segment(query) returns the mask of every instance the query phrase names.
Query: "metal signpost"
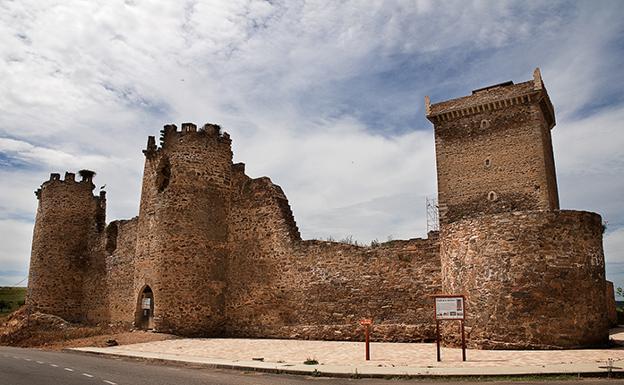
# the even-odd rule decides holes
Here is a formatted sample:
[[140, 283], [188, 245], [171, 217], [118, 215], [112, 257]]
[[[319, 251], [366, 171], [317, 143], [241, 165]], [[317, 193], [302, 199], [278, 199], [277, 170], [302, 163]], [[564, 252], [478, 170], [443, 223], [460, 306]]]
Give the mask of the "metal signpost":
[[368, 362], [370, 359], [370, 328], [372, 324], [372, 319], [362, 319], [361, 321], [360, 319], [360, 324], [365, 327], [365, 357]]
[[465, 297], [462, 295], [434, 295], [435, 303], [436, 336], [437, 362], [441, 362], [440, 343], [440, 333], [439, 322], [445, 320], [459, 320], [461, 325], [461, 329], [462, 361], [466, 361], [466, 350], [464, 326], [465, 314], [466, 314], [465, 305]]

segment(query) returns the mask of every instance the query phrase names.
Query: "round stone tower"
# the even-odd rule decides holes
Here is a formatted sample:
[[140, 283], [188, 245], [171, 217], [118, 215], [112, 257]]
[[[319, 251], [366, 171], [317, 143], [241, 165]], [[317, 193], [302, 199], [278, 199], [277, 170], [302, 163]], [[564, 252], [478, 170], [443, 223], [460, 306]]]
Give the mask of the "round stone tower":
[[[139, 220], [135, 266], [135, 286], [137, 302], [136, 324], [150, 325], [158, 331], [174, 331], [178, 334], [212, 336], [221, 333], [224, 320], [225, 265], [227, 252], [227, 217], [230, 201], [230, 182], [232, 163], [231, 141], [227, 133], [221, 133], [220, 126], [209, 124], [198, 130], [193, 123], [183, 123], [180, 132], [175, 125], [168, 125], [163, 128], [160, 149], [156, 146], [154, 137], [149, 137], [147, 146]], [[152, 316], [154, 320], [144, 320], [146, 316]]]
[[26, 302], [30, 309], [56, 315], [70, 321], [80, 321], [84, 319], [81, 306], [83, 291], [83, 274], [88, 262], [91, 246], [105, 226], [105, 193], [101, 192], [100, 196], [93, 196], [93, 171], [81, 170], [81, 181], [75, 181], [74, 173], [66, 173], [64, 179], [60, 179], [60, 174], [53, 173], [48, 181], [44, 182], [36, 193], [39, 202], [33, 236], [28, 289]]
[[442, 288], [445, 294], [462, 294], [466, 296], [468, 345], [480, 348], [567, 348], [598, 345], [608, 342], [605, 268], [602, 241], [603, 226], [599, 214], [578, 211], [560, 210], [550, 132], [555, 124], [554, 110], [537, 68], [533, 80], [517, 84], [507, 82], [473, 91], [471, 95], [431, 105], [426, 98], [427, 118], [434, 123], [438, 181], [438, 200], [440, 219], [440, 254], [442, 269]]

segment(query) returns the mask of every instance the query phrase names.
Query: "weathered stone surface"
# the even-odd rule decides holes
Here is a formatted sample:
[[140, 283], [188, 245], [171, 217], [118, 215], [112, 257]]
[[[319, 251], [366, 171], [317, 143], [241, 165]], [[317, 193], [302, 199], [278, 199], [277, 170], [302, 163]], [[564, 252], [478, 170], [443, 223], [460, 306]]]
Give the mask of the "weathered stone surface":
[[614, 286], [613, 282], [606, 281], [606, 290], [605, 294], [606, 298], [607, 313], [610, 327], [618, 325], [617, 308], [616, 310], [615, 293]]
[[173, 126], [164, 126], [161, 148], [147, 148], [138, 230], [137, 258], [142, 262], [135, 271], [135, 290], [139, 293], [147, 285], [153, 290], [155, 301], [155, 326], [158, 330], [189, 335], [219, 335], [224, 325], [225, 266], [227, 253], [228, 215], [230, 199], [232, 156], [229, 135], [220, 132], [219, 126], [209, 125], [199, 130], [193, 124], [184, 123], [180, 132]]
[[594, 213], [575, 211], [522, 211], [471, 218], [444, 226], [441, 232], [442, 285], [445, 292], [466, 294], [467, 300], [466, 309], [468, 316], [466, 323], [469, 346], [481, 348], [540, 348], [592, 346], [608, 342], [608, 321], [606, 312], [604, 262], [602, 244], [602, 225], [600, 216]]
[[77, 182], [73, 173], [67, 173], [62, 180], [59, 174], [51, 174], [50, 180], [46, 181], [36, 193], [39, 203], [33, 237], [27, 297], [30, 305], [45, 313], [54, 314], [70, 321], [82, 320], [83, 285], [84, 277], [83, 272], [91, 267], [93, 260], [91, 253], [102, 231], [103, 217], [105, 210], [105, 195], [95, 196], [91, 193], [94, 188], [90, 175]]
[[[388, 242], [370, 247], [302, 239], [284, 191], [267, 177], [253, 179], [246, 175], [244, 163], [232, 164], [231, 138], [216, 125], [208, 124], [199, 129], [192, 123], [165, 126], [158, 146], [154, 137], [148, 137], [139, 216], [105, 225], [105, 195], [93, 196], [92, 172], [83, 172], [83, 181], [75, 183], [73, 173], [61, 180], [57, 173], [38, 190], [39, 205], [34, 233], [27, 304], [32, 308], [74, 321], [125, 323], [183, 335], [348, 340], [360, 340], [364, 337], [358, 320], [370, 317], [374, 322], [374, 341], [429, 341], [434, 339], [433, 294], [467, 294], [468, 344], [484, 348], [560, 348], [592, 345], [607, 342], [607, 308], [614, 306], [612, 288], [605, 283], [601, 220], [597, 214], [559, 209], [550, 131], [554, 124], [553, 109], [538, 71], [532, 81], [515, 85], [508, 83], [475, 91], [471, 96], [427, 106], [427, 116], [435, 125], [441, 231], [428, 233], [428, 238]], [[141, 299], [146, 295], [155, 317], [146, 323], [142, 319]], [[457, 325], [445, 324], [445, 335], [456, 336]]]
[[[440, 267], [437, 233], [431, 233], [429, 238], [387, 242], [376, 247], [364, 247], [325, 241], [304, 241], [278, 251], [279, 258], [269, 258], [265, 255], [234, 254], [230, 261], [231, 276], [238, 279], [228, 281], [227, 314], [228, 334], [235, 336], [343, 340], [362, 340], [363, 334], [358, 322], [363, 318], [372, 318], [375, 324], [374, 340], [393, 341], [424, 341], [434, 339], [434, 326], [432, 318], [432, 295], [440, 292]], [[264, 315], [259, 320], [258, 312]]]
[[[531, 81], [519, 84], [495, 87], [479, 91], [470, 96], [432, 105], [433, 113], [427, 116], [435, 125], [436, 154], [438, 183], [438, 193], [441, 223], [449, 223], [466, 217], [492, 213], [526, 210], [559, 210], [559, 205], [550, 131], [554, 123], [544, 111], [553, 110], [545, 89], [533, 90]], [[445, 111], [450, 102], [456, 109], [436, 116], [435, 111]]]

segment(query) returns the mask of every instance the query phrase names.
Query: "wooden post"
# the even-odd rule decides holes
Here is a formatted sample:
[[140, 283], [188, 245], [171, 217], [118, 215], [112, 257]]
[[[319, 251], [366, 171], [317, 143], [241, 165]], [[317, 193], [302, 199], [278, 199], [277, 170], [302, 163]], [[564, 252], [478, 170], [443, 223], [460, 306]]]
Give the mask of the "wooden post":
[[461, 335], [462, 341], [461, 339], [462, 349], [462, 361], [466, 361], [466, 346], [465, 337], [464, 324], [464, 320], [461, 320]]
[[366, 325], [365, 328], [365, 337], [366, 345], [365, 354], [365, 358], [368, 362], [370, 359], [370, 325]]
[[439, 320], [436, 320], [436, 341], [437, 357], [437, 361], [440, 362], [441, 360], [440, 341]]
[[365, 327], [365, 358], [368, 362], [370, 359], [370, 329], [373, 322], [372, 319], [362, 319], [359, 324]]

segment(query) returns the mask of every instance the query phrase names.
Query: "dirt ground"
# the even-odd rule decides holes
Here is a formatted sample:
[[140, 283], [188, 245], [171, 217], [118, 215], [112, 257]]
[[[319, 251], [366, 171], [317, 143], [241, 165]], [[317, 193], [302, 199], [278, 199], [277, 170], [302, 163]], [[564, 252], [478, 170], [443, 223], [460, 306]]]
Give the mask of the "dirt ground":
[[65, 340], [48, 343], [41, 346], [40, 347], [46, 350], [61, 350], [65, 348], [76, 347], [87, 347], [91, 346], [96, 347], [104, 347], [108, 346], [107, 341], [113, 340], [117, 342], [118, 345], [125, 345], [148, 342], [161, 341], [180, 338], [174, 335], [136, 330], [131, 331], [97, 335], [88, 337]]
[[93, 346], [100, 347], [131, 344], [156, 341], [160, 341], [179, 338], [174, 335], [137, 330], [121, 325], [105, 325], [89, 326], [70, 323], [59, 317], [37, 312], [30, 314], [24, 306], [8, 316], [0, 320], [0, 345], [27, 347], [36, 347], [48, 350], [61, 350], [65, 348]]

